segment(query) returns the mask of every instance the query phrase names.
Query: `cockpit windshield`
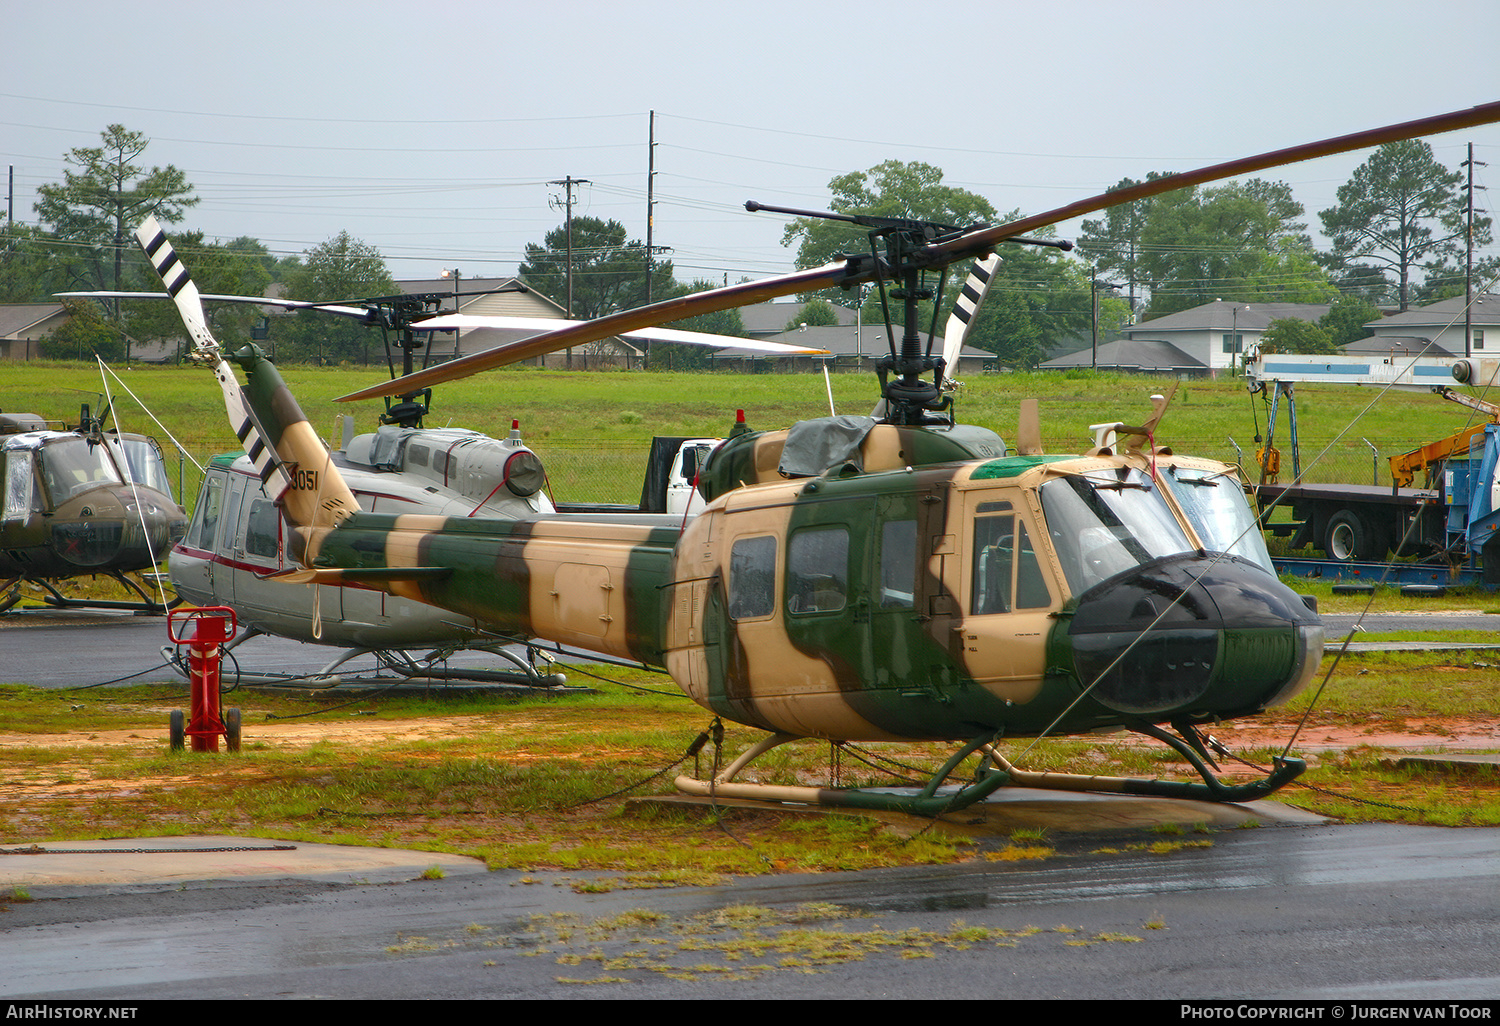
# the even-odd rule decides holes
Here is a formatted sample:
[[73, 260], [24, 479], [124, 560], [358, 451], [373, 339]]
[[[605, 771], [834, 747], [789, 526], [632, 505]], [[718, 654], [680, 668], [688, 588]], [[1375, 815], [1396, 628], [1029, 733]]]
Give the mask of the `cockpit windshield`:
[[126, 437], [112, 440], [112, 444], [118, 446], [125, 458], [123, 462], [132, 481], [170, 496], [174, 494], [159, 449], [155, 443], [147, 439]]
[[1262, 533], [1238, 480], [1232, 474], [1212, 470], [1170, 465], [1161, 478], [1166, 481], [1178, 503], [1209, 550], [1229, 553], [1255, 562], [1269, 572], [1275, 573]]
[[78, 493], [105, 484], [122, 484], [122, 479], [105, 447], [81, 436], [48, 441], [40, 450], [42, 473], [51, 502], [59, 506]]
[[1195, 547], [1177, 521], [1164, 496], [1148, 476], [1133, 468], [1111, 468], [1058, 478], [1042, 486], [1041, 499], [1051, 538], [1071, 590], [1076, 595], [1113, 575], [1169, 555], [1193, 551]]

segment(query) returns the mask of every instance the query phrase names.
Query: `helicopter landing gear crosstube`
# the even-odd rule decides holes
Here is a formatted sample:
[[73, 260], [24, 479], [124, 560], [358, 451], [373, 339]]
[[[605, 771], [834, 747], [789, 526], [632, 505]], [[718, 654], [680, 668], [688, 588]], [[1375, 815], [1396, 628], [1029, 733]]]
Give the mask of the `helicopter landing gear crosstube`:
[[[1095, 792], [1230, 803], [1248, 802], [1265, 798], [1300, 775], [1307, 766], [1302, 759], [1277, 759], [1274, 771], [1263, 780], [1228, 786], [1217, 778], [1195, 747], [1153, 726], [1144, 724], [1130, 728], [1169, 745], [1186, 758], [1202, 776], [1202, 783], [1151, 779], [1025, 771], [1012, 765], [992, 747], [996, 737], [990, 733], [966, 743], [920, 788], [821, 788], [735, 782], [734, 778], [756, 759], [780, 745], [805, 738], [779, 733], [761, 740], [710, 781], [683, 775], [674, 781], [679, 790], [694, 796], [732, 798], [896, 812], [927, 817], [958, 811], [987, 798], [1004, 786], [1083, 792]], [[944, 788], [944, 783], [964, 760], [977, 751], [983, 756], [971, 783]]]

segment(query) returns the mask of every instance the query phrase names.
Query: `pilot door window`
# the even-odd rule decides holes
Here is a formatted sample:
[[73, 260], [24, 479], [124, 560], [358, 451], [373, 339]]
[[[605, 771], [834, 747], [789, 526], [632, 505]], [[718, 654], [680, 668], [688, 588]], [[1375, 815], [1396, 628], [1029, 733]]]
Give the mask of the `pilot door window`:
[[788, 544], [787, 595], [788, 612], [796, 614], [837, 612], [847, 605], [848, 582], [849, 542], [848, 530], [841, 526], [801, 530], [792, 536]]
[[915, 604], [917, 561], [917, 520], [893, 520], [884, 522], [881, 527], [880, 586], [879, 608], [883, 610], [913, 609]]
[[185, 545], [207, 551], [212, 549], [216, 538], [221, 509], [224, 480], [221, 475], [214, 475], [205, 479], [193, 520], [185, 540]]
[[972, 582], [970, 600], [970, 615], [1007, 613], [1016, 610], [1050, 608], [1052, 602], [1042, 567], [1032, 544], [1025, 523], [1010, 514], [994, 516], [977, 516], [974, 521]]

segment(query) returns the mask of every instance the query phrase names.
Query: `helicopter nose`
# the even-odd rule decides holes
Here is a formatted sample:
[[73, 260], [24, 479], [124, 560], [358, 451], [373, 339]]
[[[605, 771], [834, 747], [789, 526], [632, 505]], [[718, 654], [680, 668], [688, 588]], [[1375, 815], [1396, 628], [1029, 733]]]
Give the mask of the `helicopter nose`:
[[1231, 716], [1249, 714], [1288, 700], [1309, 682], [1321, 658], [1323, 641], [1322, 621], [1302, 599], [1259, 566], [1228, 555], [1183, 554], [1154, 561], [1108, 579], [1079, 596], [1077, 609], [1068, 630], [1075, 671], [1092, 698], [1112, 710], [1137, 715]]

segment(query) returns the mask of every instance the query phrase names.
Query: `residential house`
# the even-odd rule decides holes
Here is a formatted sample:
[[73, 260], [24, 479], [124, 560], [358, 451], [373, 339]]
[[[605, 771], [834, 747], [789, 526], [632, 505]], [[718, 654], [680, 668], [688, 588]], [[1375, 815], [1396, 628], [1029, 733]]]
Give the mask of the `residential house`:
[[[838, 326], [803, 326], [792, 330], [759, 337], [767, 341], [827, 350], [829, 355], [766, 357], [731, 349], [716, 351], [712, 357], [712, 365], [718, 368], [738, 367], [749, 371], [754, 366], [771, 366], [780, 371], [819, 371], [826, 366], [830, 372], [851, 372], [874, 373], [877, 362], [890, 353], [890, 344], [884, 324], [856, 326], [851, 323]], [[948, 376], [959, 377], [995, 370], [997, 361], [994, 354], [965, 345], [960, 350], [957, 368], [948, 368]], [[934, 336], [932, 348], [935, 354], [943, 348], [943, 336]], [[792, 304], [765, 304], [785, 307]]]
[[1400, 339], [1430, 341], [1448, 353], [1457, 356], [1500, 356], [1500, 294], [1489, 293], [1476, 296], [1469, 313], [1470, 332], [1469, 346], [1466, 352], [1464, 333], [1465, 323], [1465, 298], [1461, 296], [1443, 300], [1401, 313], [1394, 314], [1367, 325], [1375, 340]]
[[0, 304], [0, 360], [24, 361], [39, 358], [37, 343], [68, 322], [70, 315], [62, 303], [45, 303]]
[[1095, 351], [1092, 347], [1042, 364], [1042, 369], [1065, 369], [1082, 366], [1096, 366], [1102, 370], [1165, 374], [1183, 377], [1209, 377], [1238, 367], [1241, 355], [1256, 345], [1274, 320], [1293, 318], [1317, 323], [1330, 310], [1330, 304], [1252, 303], [1219, 300], [1126, 327], [1122, 332], [1124, 345], [1105, 343]]

